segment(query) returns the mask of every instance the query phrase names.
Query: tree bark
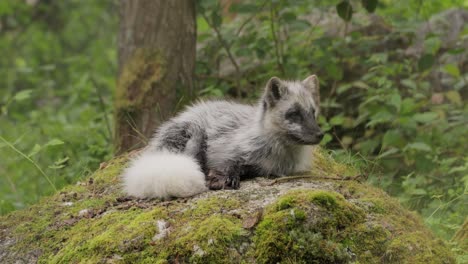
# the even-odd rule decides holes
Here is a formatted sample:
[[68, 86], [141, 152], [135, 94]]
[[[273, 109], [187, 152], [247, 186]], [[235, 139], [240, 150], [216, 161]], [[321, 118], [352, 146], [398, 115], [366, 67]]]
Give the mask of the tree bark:
[[[171, 116], [179, 105], [193, 96], [193, 79], [195, 62], [196, 28], [195, 1], [191, 0], [120, 0], [120, 29], [118, 39], [118, 54], [119, 68], [115, 107], [115, 142], [117, 154], [144, 146], [159, 124]], [[177, 100], [179, 96], [184, 99]]]

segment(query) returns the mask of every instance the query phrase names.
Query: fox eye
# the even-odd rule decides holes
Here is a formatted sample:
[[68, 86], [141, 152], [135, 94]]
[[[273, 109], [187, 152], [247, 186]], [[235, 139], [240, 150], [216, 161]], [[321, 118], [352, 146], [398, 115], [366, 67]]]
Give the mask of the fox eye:
[[295, 123], [299, 123], [303, 121], [303, 117], [300, 111], [298, 110], [294, 110], [296, 111], [291, 111], [286, 113], [286, 119], [290, 121]]

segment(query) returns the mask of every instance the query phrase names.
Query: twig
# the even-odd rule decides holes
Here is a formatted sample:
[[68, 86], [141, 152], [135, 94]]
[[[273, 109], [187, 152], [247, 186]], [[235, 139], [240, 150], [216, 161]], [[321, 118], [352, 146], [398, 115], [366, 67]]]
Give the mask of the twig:
[[95, 89], [100, 103], [101, 108], [102, 112], [103, 110], [104, 118], [109, 135], [108, 139], [112, 139], [113, 142], [113, 137], [112, 130], [110, 124], [110, 122], [108, 118], [105, 104], [102, 96], [99, 90], [98, 85], [94, 77], [90, 77], [91, 81], [92, 82]]
[[333, 127], [333, 131], [332, 132], [335, 137], [340, 145], [341, 148], [343, 149], [347, 149], [346, 147], [340, 139], [338, 135], [337, 136], [335, 127]]
[[212, 24], [204, 12], [201, 12], [202, 17], [203, 17], [209, 26], [213, 29], [217, 36], [218, 40], [226, 52], [228, 56], [236, 71], [237, 78], [236, 79], [236, 86], [237, 97], [240, 98], [241, 96], [241, 90], [240, 83], [241, 75], [240, 68], [233, 55], [232, 54], [229, 46], [223, 37], [221, 33], [217, 27]]
[[283, 75], [285, 75], [284, 66], [283, 68], [282, 61], [282, 57], [280, 51], [280, 46], [279, 41], [276, 34], [275, 24], [274, 20], [275, 16], [275, 11], [273, 7], [273, 3], [270, 3], [270, 26], [273, 39], [274, 40], [276, 57], [278, 69], [282, 74]]
[[143, 133], [139, 131], [135, 122], [135, 121], [129, 113], [127, 111], [127, 118], [128, 116], [127, 123], [130, 127], [136, 134], [137, 135], [129, 135], [140, 140], [140, 143], [142, 140], [144, 145], [146, 145], [148, 143], [148, 139]]
[[260, 6], [260, 9], [256, 12], [255, 12], [243, 22], [239, 28], [236, 33], [236, 36], [239, 36], [245, 26], [256, 16], [257, 16], [258, 12], [262, 11], [267, 2], [268, 1], [264, 1]]
[[[332, 87], [329, 94], [328, 98], [333, 98], [337, 90], [338, 83], [337, 80], [334, 80]], [[342, 70], [343, 68], [344, 63], [343, 60], [344, 60], [343, 55], [342, 57], [340, 53], [338, 53], [338, 66], [339, 64]], [[348, 28], [349, 22], [347, 21], [345, 21], [345, 25], [343, 38], [347, 38], [346, 37], [348, 33]], [[329, 100], [327, 109], [326, 114], [327, 115], [329, 114], [329, 110], [331, 106], [331, 100]]]
[[302, 179], [322, 179], [327, 180], [346, 181], [361, 181], [362, 179], [366, 179], [367, 177], [366, 175], [360, 174], [353, 176], [347, 176], [341, 177], [337, 176], [333, 177], [314, 175], [309, 174], [307, 175], [295, 175], [282, 177], [274, 180], [266, 185], [269, 186], [279, 183], [293, 180]]

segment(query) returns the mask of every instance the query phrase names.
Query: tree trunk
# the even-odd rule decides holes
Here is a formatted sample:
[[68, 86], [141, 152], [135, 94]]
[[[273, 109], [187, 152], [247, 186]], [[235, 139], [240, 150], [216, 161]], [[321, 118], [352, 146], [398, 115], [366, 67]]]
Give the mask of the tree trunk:
[[196, 28], [195, 1], [189, 0], [120, 0], [120, 29], [118, 43], [119, 74], [117, 83], [116, 104], [115, 136], [116, 154], [144, 146], [159, 124], [171, 116], [181, 102], [177, 100], [178, 96], [184, 99], [192, 98], [193, 92], [193, 79], [195, 62]]

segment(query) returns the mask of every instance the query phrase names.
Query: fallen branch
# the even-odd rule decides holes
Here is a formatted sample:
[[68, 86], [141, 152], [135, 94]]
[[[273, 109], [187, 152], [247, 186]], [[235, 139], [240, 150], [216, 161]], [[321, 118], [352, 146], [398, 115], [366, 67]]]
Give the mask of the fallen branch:
[[344, 177], [336, 176], [324, 176], [308, 174], [304, 174], [306, 175], [294, 175], [278, 178], [267, 184], [266, 185], [266, 186], [270, 186], [275, 184], [292, 180], [303, 179], [307, 179], [326, 180], [347, 181], [356, 181], [361, 182], [367, 179], [367, 175], [361, 174], [356, 175], [352, 176], [342, 176]]

